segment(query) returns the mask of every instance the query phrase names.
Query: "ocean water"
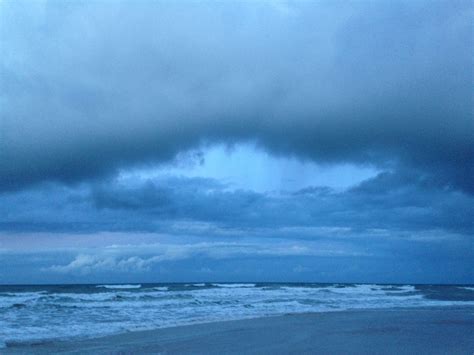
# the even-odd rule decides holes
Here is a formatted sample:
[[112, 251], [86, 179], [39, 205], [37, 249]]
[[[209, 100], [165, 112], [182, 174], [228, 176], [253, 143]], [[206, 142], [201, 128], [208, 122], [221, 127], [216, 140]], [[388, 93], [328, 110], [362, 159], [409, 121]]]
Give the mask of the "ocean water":
[[223, 320], [231, 320], [293, 313], [339, 311], [343, 310], [408, 307], [431, 307], [474, 306], [474, 286], [406, 285], [336, 284], [206, 283], [189, 284], [91, 285], [13, 286], [0, 286], [0, 347], [22, 343], [37, 343], [55, 340], [94, 337], [117, 333]]

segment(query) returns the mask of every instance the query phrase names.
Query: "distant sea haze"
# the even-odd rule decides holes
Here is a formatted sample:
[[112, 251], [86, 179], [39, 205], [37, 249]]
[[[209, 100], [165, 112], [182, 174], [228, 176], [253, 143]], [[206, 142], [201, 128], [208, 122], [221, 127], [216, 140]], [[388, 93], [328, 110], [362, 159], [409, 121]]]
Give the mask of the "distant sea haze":
[[188, 324], [279, 315], [291, 313], [322, 312], [361, 309], [386, 309], [404, 307], [437, 307], [474, 306], [474, 285], [379, 285], [375, 284], [241, 283], [185, 283], [179, 284], [147, 284], [24, 286], [0, 286], [0, 348], [9, 344], [38, 343], [54, 340], [86, 338], [132, 331], [169, 327]]

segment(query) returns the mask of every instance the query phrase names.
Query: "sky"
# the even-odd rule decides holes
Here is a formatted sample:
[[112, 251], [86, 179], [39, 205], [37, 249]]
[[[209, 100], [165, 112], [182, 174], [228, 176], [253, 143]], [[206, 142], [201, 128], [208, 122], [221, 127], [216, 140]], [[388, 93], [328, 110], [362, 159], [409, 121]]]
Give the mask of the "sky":
[[430, 283], [474, 283], [474, 232], [473, 3], [469, 1], [226, 1], [0, 1], [0, 280], [1, 284], [227, 281]]

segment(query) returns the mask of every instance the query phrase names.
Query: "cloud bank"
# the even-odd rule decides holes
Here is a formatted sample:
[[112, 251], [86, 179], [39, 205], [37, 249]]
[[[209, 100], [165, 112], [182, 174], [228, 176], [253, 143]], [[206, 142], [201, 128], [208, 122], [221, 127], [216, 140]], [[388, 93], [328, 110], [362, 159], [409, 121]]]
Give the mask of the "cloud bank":
[[446, 232], [474, 235], [474, 223], [472, 219], [474, 204], [472, 196], [455, 190], [441, 190], [429, 180], [418, 176], [403, 176], [390, 173], [381, 173], [375, 177], [347, 190], [339, 192], [326, 187], [309, 187], [296, 191], [259, 193], [247, 190], [228, 190], [226, 185], [211, 179], [166, 177], [136, 181], [132, 186], [116, 180], [85, 185], [80, 188], [71, 188], [55, 185], [51, 185], [27, 191], [5, 194], [0, 198], [0, 211], [3, 217], [0, 221], [0, 230], [14, 232], [84, 232], [131, 231], [200, 234], [220, 233], [220, 229], [243, 231], [254, 229], [268, 229], [271, 236], [278, 228], [297, 227], [328, 227], [347, 228], [351, 231], [381, 229], [392, 231], [427, 231], [442, 230]]
[[[111, 282], [111, 277], [126, 282], [166, 280], [281, 280], [391, 282], [473, 282], [474, 132], [472, 84], [474, 7], [471, 1], [347, 1], [230, 3], [226, 2], [36, 1], [0, 1], [0, 283], [24, 282]], [[240, 147], [233, 159], [226, 159], [225, 148]], [[200, 165], [192, 174], [188, 164]], [[214, 161], [202, 164], [214, 153]], [[272, 157], [260, 164], [260, 156]]]
[[173, 159], [179, 152], [217, 142], [230, 143], [252, 140], [273, 154], [290, 155], [319, 162], [350, 162], [394, 169], [408, 169], [429, 175], [440, 184], [472, 193], [474, 189], [474, 125], [472, 117], [472, 3], [468, 1], [401, 1], [390, 4], [379, 2], [258, 3], [221, 3], [115, 2], [4, 2], [0, 3], [2, 59], [0, 69], [1, 92], [0, 97], [0, 188], [5, 191], [44, 181], [74, 182], [113, 174], [120, 168]]

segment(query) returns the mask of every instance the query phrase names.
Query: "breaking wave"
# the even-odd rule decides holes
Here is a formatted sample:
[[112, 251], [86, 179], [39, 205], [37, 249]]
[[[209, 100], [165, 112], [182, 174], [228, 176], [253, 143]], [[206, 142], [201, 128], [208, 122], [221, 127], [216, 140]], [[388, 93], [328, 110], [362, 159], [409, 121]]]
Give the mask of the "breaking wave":
[[20, 287], [0, 286], [0, 346], [14, 346], [21, 343], [33, 343], [81, 337], [93, 337], [129, 331], [152, 329], [188, 324], [226, 320], [251, 318], [292, 313], [321, 312], [361, 309], [413, 307], [474, 306], [474, 286], [398, 285], [358, 284], [300, 284], [262, 283], [189, 283], [185, 284], [125, 284], [83, 285]]

